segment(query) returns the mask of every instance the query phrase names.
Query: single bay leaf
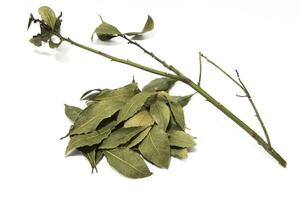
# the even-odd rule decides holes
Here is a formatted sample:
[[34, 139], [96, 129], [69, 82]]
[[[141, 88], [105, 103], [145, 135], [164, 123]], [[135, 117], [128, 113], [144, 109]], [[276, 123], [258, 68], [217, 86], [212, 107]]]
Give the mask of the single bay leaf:
[[91, 100], [92, 99], [90, 95], [94, 94], [95, 95], [96, 94], [97, 95], [103, 90], [99, 89], [91, 89], [93, 90], [89, 90], [84, 93], [81, 97], [80, 100]]
[[116, 100], [124, 102], [126, 102], [132, 97], [139, 92], [139, 89], [136, 82], [133, 82], [123, 87], [108, 91], [99, 93], [96, 97], [95, 97], [92, 99], [96, 101], [109, 100]]
[[152, 31], [154, 27], [154, 22], [151, 16], [149, 14], [146, 22], [142, 30], [143, 31], [137, 32], [129, 32], [124, 34], [130, 36], [135, 36], [144, 34], [144, 33]]
[[86, 157], [86, 158], [89, 162], [92, 168], [92, 174], [95, 168], [96, 172], [98, 171], [96, 165], [97, 167], [96, 160], [96, 154], [97, 146], [95, 145], [91, 146], [86, 146], [78, 148], [76, 149], [81, 152], [84, 157]]
[[168, 168], [170, 163], [170, 147], [167, 134], [160, 128], [156, 125], [153, 126], [153, 127], [146, 137], [141, 143], [139, 146], [139, 150], [144, 157], [148, 160], [153, 163], [157, 166], [163, 168]]
[[87, 108], [82, 111], [77, 119], [74, 123], [74, 127], [70, 130], [69, 135], [74, 135], [78, 134], [87, 133], [95, 130], [101, 121], [111, 116], [119, 110], [120, 110], [124, 103], [123, 102], [115, 101], [99, 101], [101, 102], [96, 102], [92, 104], [90, 104]]
[[175, 120], [179, 126], [182, 130], [185, 130], [185, 123], [184, 112], [180, 104], [176, 102], [173, 102], [169, 101], [169, 104], [172, 114], [173, 115]]
[[34, 35], [29, 41], [33, 44], [38, 47], [42, 46], [42, 38], [41, 34], [36, 34], [38, 35]]
[[116, 149], [105, 151], [105, 156], [109, 164], [120, 173], [127, 177], [132, 178], [143, 178], [152, 175], [146, 164], [139, 154], [129, 149], [125, 148], [116, 148]]
[[142, 89], [142, 91], [168, 91], [173, 87], [176, 82], [176, 80], [168, 78], [162, 77], [164, 78], [158, 78], [153, 80]]
[[112, 149], [117, 147], [128, 142], [128, 141], [146, 128], [147, 127], [134, 127], [130, 128], [121, 128], [114, 131], [110, 134], [111, 135], [100, 144], [99, 149]]
[[102, 141], [108, 137], [111, 132], [111, 130], [115, 127], [116, 123], [115, 120], [99, 130], [91, 132], [91, 133], [76, 135], [70, 138], [70, 140], [65, 152], [66, 155], [71, 151], [74, 149], [85, 146], [90, 146], [101, 143]]
[[168, 132], [169, 138], [169, 142], [170, 146], [173, 146], [185, 148], [190, 148], [195, 146], [196, 144], [193, 137], [190, 135], [182, 131], [170, 131], [172, 132]]
[[151, 92], [142, 92], [137, 94], [130, 99], [128, 101], [121, 109], [118, 116], [117, 122], [119, 123], [125, 120], [126, 120], [131, 117], [137, 112], [139, 111], [144, 104], [147, 99], [154, 94]]
[[96, 33], [99, 39], [103, 41], [107, 41], [114, 37], [115, 37], [122, 34], [116, 27], [110, 24], [103, 21], [102, 22], [95, 30], [94, 33]]
[[181, 159], [186, 159], [188, 156], [188, 152], [187, 148], [171, 148], [171, 156]]
[[173, 115], [171, 115], [170, 118], [169, 124], [167, 129], [168, 131], [177, 130], [182, 130], [178, 125], [176, 121], [175, 120]]
[[124, 125], [125, 128], [133, 127], [148, 126], [152, 125], [154, 122], [153, 118], [151, 116], [148, 111], [144, 110], [145, 111], [141, 111], [136, 114], [125, 122]]
[[103, 159], [104, 155], [104, 151], [99, 149], [98, 150], [97, 148], [95, 157], [96, 165], [100, 163], [99, 162]]
[[46, 6], [43, 6], [39, 8], [38, 12], [40, 15], [42, 19], [47, 25], [53, 29], [54, 29], [56, 21], [56, 17], [54, 12], [50, 7]]
[[186, 106], [189, 102], [194, 94], [189, 94], [191, 95], [179, 96], [173, 96], [174, 100], [179, 103], [182, 107]]
[[127, 148], [131, 148], [139, 144], [148, 134], [152, 127], [149, 127], [147, 128], [140, 133], [139, 132], [138, 136], [133, 139], [127, 146]]
[[167, 106], [165, 102], [157, 100], [155, 103], [150, 106], [150, 113], [154, 120], [160, 128], [161, 127], [165, 132], [167, 128], [169, 123], [170, 117], [170, 110], [168, 106]]
[[77, 119], [79, 115], [82, 111], [82, 109], [74, 106], [72, 106], [65, 104], [65, 115], [73, 122]]

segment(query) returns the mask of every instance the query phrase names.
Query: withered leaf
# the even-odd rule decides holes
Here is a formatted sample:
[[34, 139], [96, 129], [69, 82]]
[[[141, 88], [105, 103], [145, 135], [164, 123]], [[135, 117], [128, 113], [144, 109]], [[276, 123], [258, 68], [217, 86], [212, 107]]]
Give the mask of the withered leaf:
[[162, 77], [164, 78], [158, 78], [153, 80], [142, 89], [142, 91], [168, 91], [173, 87], [177, 80], [168, 78]]
[[82, 109], [74, 106], [72, 106], [65, 104], [65, 115], [73, 122], [77, 119], [79, 115], [82, 111]]
[[173, 96], [174, 100], [179, 103], [182, 107], [186, 106], [189, 102], [194, 94], [189, 94], [191, 95], [179, 96]]
[[116, 149], [105, 151], [105, 156], [109, 164], [114, 168], [120, 173], [127, 177], [132, 178], [143, 178], [152, 175], [146, 164], [139, 154], [129, 149], [125, 148], [116, 148]]
[[154, 122], [153, 118], [151, 116], [148, 111], [144, 110], [137, 113], [132, 117], [125, 122], [124, 125], [125, 128], [134, 127], [145, 126], [149, 126], [153, 124]]
[[128, 141], [146, 128], [147, 127], [134, 127], [130, 128], [121, 128], [114, 131], [110, 134], [111, 135], [100, 144], [99, 149], [112, 149], [117, 147], [128, 142]]
[[96, 33], [99, 39], [103, 41], [107, 41], [114, 37], [118, 36], [118, 35], [122, 34], [116, 27], [110, 24], [103, 21], [102, 22], [95, 30], [94, 33]]
[[126, 120], [131, 117], [137, 112], [139, 111], [144, 104], [147, 99], [154, 94], [151, 92], [142, 92], [137, 94], [130, 99], [128, 101], [121, 109], [118, 116], [117, 122], [119, 123], [125, 120]]
[[187, 148], [171, 148], [171, 156], [181, 159], [186, 159], [188, 156], [188, 152]]
[[167, 128], [169, 123], [170, 117], [170, 110], [168, 106], [167, 106], [165, 102], [157, 100], [155, 103], [150, 106], [150, 113], [153, 118], [159, 127], [161, 127], [165, 132]]
[[47, 25], [53, 29], [54, 29], [56, 21], [56, 16], [54, 12], [50, 7], [46, 6], [43, 6], [38, 9], [38, 13], [39, 13], [42, 19]]
[[163, 168], [168, 168], [170, 163], [170, 147], [167, 134], [160, 128], [156, 125], [153, 126], [153, 127], [146, 137], [141, 143], [139, 146], [139, 150], [144, 157], [148, 160], [153, 163], [157, 166]]
[[154, 28], [154, 22], [151, 16], [149, 14], [146, 22], [142, 30], [143, 31], [137, 32], [131, 32], [125, 33], [125, 35], [132, 36], [141, 35], [147, 32], [149, 32], [153, 30]]
[[136, 137], [131, 141], [130, 142], [127, 146], [127, 148], [131, 148], [139, 144], [148, 134], [152, 127], [149, 127], [147, 128], [140, 133], [139, 133], [137, 137]]
[[184, 113], [183, 109], [179, 103], [175, 102], [173, 102], [169, 101], [169, 104], [172, 114], [173, 115], [175, 120], [179, 126], [182, 130], [185, 130], [185, 122]]
[[139, 89], [136, 82], [133, 82], [123, 87], [116, 89], [103, 92], [100, 92], [97, 96], [93, 98], [94, 101], [111, 100], [116, 100], [124, 102], [126, 102], [132, 97], [139, 92]]
[[124, 103], [123, 102], [115, 101], [99, 101], [101, 102], [96, 102], [92, 104], [91, 104], [85, 109], [81, 112], [79, 116], [74, 123], [74, 125], [71, 130], [70, 129], [69, 135], [73, 135], [91, 132], [92, 131], [94, 131], [101, 121], [111, 116], [119, 110], [120, 110]]
[[[99, 89], [92, 89], [90, 90], [89, 90], [84, 93], [83, 94], [80, 99], [81, 100], [91, 100], [103, 90]], [[94, 96], [91, 96], [92, 95]]]
[[195, 146], [196, 144], [193, 137], [190, 135], [182, 131], [170, 131], [172, 132], [168, 132], [169, 138], [169, 144], [172, 146], [180, 147], [185, 148], [190, 148]]
[[74, 149], [85, 146], [90, 146], [101, 143], [104, 139], [108, 137], [111, 132], [111, 130], [115, 127], [116, 123], [114, 120], [107, 125], [99, 130], [91, 132], [91, 133], [76, 135], [70, 138], [70, 140], [65, 152], [66, 155], [71, 151]]

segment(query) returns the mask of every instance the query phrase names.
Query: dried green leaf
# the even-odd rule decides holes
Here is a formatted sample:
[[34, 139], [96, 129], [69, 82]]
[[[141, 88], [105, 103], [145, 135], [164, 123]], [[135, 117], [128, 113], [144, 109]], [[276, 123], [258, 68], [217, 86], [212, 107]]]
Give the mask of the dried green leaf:
[[152, 127], [149, 127], [147, 128], [140, 133], [139, 133], [137, 137], [136, 137], [131, 141], [130, 142], [127, 146], [127, 148], [131, 148], [139, 144], [148, 134]]
[[171, 115], [170, 118], [169, 124], [167, 129], [168, 131], [177, 130], [182, 130], [178, 125], [174, 118], [175, 117]]
[[182, 107], [186, 106], [189, 102], [194, 94], [189, 94], [191, 95], [179, 96], [173, 96], [174, 100], [179, 103]]
[[102, 142], [99, 147], [99, 149], [112, 149], [117, 147], [128, 142], [129, 141], [135, 136], [146, 128], [147, 127], [133, 127], [131, 128], [121, 128], [116, 130], [111, 133], [109, 137]]
[[170, 146], [173, 146], [185, 148], [190, 148], [195, 146], [196, 144], [193, 137], [190, 135], [182, 131], [170, 131], [169, 133], [168, 131], [169, 138], [169, 142]]
[[153, 118], [151, 116], [148, 111], [144, 110], [145, 111], [141, 111], [136, 114], [125, 122], [124, 125], [125, 128], [133, 127], [146, 126], [151, 126], [154, 122]]
[[144, 104], [147, 99], [152, 95], [154, 94], [150, 92], [142, 92], [137, 94], [127, 101], [127, 102], [122, 108], [119, 113], [117, 121], [119, 123], [125, 120], [126, 120], [131, 117], [137, 112], [139, 111]]
[[157, 166], [163, 168], [168, 168], [170, 163], [170, 147], [167, 134], [160, 128], [156, 125], [153, 126], [153, 127], [146, 137], [141, 143], [139, 146], [139, 150], [144, 157], [148, 160], [153, 163]]
[[98, 171], [96, 165], [97, 167], [96, 160], [96, 154], [97, 146], [95, 145], [91, 146], [86, 146], [78, 148], [77, 150], [81, 152], [84, 157], [86, 157], [90, 164], [92, 168], [92, 174], [94, 169], [96, 169], [96, 171]]
[[168, 91], [173, 87], [176, 82], [176, 80], [168, 78], [162, 77], [164, 78], [158, 78], [153, 80], [142, 89], [142, 91]]
[[173, 115], [176, 122], [182, 130], [185, 130], [185, 121], [183, 109], [179, 103], [175, 102], [170, 102], [169, 100], [169, 104], [172, 114]]
[[39, 8], [38, 12], [40, 15], [42, 19], [47, 25], [53, 29], [54, 29], [56, 21], [56, 17], [54, 12], [50, 7], [46, 6], [43, 6]]
[[29, 29], [31, 25], [34, 20], [34, 18], [32, 14], [30, 12], [30, 16], [28, 21], [27, 30]]
[[143, 178], [152, 175], [146, 164], [139, 154], [129, 149], [125, 148], [116, 148], [116, 149], [105, 151], [105, 156], [109, 164], [120, 173], [127, 177], [132, 178]]
[[99, 101], [101, 102], [96, 102], [92, 104], [90, 104], [87, 108], [82, 111], [77, 119], [74, 123], [74, 125], [71, 130], [70, 129], [69, 135], [74, 135], [78, 134], [87, 133], [95, 130], [102, 120], [103, 120], [110, 117], [119, 110], [121, 109], [121, 108], [124, 104], [123, 102], [115, 101]]
[[181, 159], [186, 159], [188, 156], [188, 152], [187, 148], [171, 148], [171, 156]]
[[74, 106], [72, 106], [65, 104], [65, 115], [73, 122], [77, 119], [79, 115], [82, 111], [82, 109]]
[[[81, 100], [91, 100], [103, 90], [99, 89], [91, 89], [93, 90], [89, 90], [84, 93], [83, 94], [80, 99]], [[94, 96], [91, 96], [92, 95]]]
[[40, 34], [36, 35], [34, 35], [29, 41], [33, 44], [38, 47], [42, 46], [42, 38]]
[[104, 139], [108, 137], [111, 132], [111, 131], [115, 126], [116, 124], [114, 120], [107, 125], [99, 130], [91, 132], [92, 133], [83, 134], [79, 135], [75, 135], [72, 137], [71, 137], [68, 145], [65, 152], [66, 155], [71, 151], [77, 148], [85, 146], [90, 146], [101, 143]]
[[143, 31], [137, 32], [131, 32], [125, 33], [125, 35], [132, 36], [141, 35], [147, 32], [149, 32], [153, 30], [154, 28], [154, 22], [151, 16], [149, 14], [146, 22], [142, 30]]
[[150, 113], [154, 120], [160, 128], [162, 128], [165, 132], [167, 128], [169, 123], [170, 117], [170, 110], [168, 106], [167, 106], [165, 102], [157, 100], [155, 103], [150, 106]]
[[102, 22], [95, 30], [94, 33], [96, 33], [99, 39], [103, 41], [107, 41], [114, 37], [118, 36], [118, 35], [122, 34], [116, 27], [110, 24], [103, 21]]
[[139, 89], [136, 82], [133, 82], [123, 87], [108, 91], [102, 92], [92, 99], [96, 101], [109, 100], [116, 100], [124, 102], [126, 102], [132, 97], [139, 92]]

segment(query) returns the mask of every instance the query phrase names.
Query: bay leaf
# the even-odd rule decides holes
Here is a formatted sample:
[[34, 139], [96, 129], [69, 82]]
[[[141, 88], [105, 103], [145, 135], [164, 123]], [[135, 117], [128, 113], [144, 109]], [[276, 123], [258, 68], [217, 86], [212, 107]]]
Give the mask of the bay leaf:
[[135, 36], [144, 34], [144, 33], [152, 31], [154, 28], [154, 22], [151, 16], [149, 14], [146, 21], [146, 22], [142, 30], [143, 31], [137, 32], [129, 32], [124, 34], [130, 36]]
[[142, 142], [142, 141], [148, 134], [152, 127], [149, 127], [147, 128], [140, 133], [139, 132], [138, 136], [133, 139], [127, 146], [127, 148], [131, 148], [137, 145], [141, 142]]
[[167, 134], [160, 128], [156, 125], [153, 126], [153, 127], [146, 137], [141, 143], [139, 146], [139, 150], [144, 157], [149, 161], [153, 163], [157, 166], [163, 168], [168, 168], [170, 163], [170, 147]]
[[183, 131], [170, 131], [172, 132], [168, 132], [169, 140], [170, 147], [171, 146], [173, 146], [185, 148], [190, 148], [195, 146], [196, 144], [193, 137], [192, 136], [188, 134]]
[[136, 82], [133, 82], [123, 87], [112, 90], [105, 92], [100, 92], [97, 96], [92, 99], [96, 101], [109, 100], [116, 100], [124, 102], [126, 102], [132, 97], [139, 92], [139, 89]]
[[177, 80], [173, 79], [162, 77], [163, 78], [158, 78], [153, 80], [142, 89], [142, 91], [151, 91], [149, 92], [158, 91], [168, 91], [173, 87]]
[[131, 117], [137, 112], [141, 109], [145, 102], [153, 93], [151, 92], [142, 92], [137, 94], [127, 101], [127, 102], [121, 109], [118, 116], [117, 122], [119, 123]]
[[130, 128], [121, 128], [114, 131], [110, 134], [111, 135], [100, 144], [99, 149], [112, 149], [117, 147], [128, 142], [128, 141], [146, 128], [147, 127], [134, 127]]
[[110, 24], [103, 21], [102, 22], [95, 30], [94, 33], [96, 33], [96, 34], [100, 40], [105, 41], [107, 41], [114, 37], [118, 36], [118, 35], [122, 34], [116, 27]]
[[90, 100], [94, 98], [91, 98], [91, 95], [95, 95], [94, 96], [99, 94], [102, 90], [100, 89], [93, 89], [89, 90], [84, 93], [83, 94], [80, 99], [81, 100]]
[[120, 173], [127, 177], [132, 178], [143, 178], [152, 175], [146, 164], [139, 154], [129, 149], [125, 148], [117, 148], [115, 149], [104, 152], [105, 156], [110, 166], [111, 166], [115, 169]]
[[97, 146], [95, 145], [91, 146], [86, 146], [77, 148], [77, 150], [81, 152], [84, 157], [86, 157], [86, 158], [89, 162], [92, 168], [92, 174], [95, 168], [96, 172], [98, 172], [97, 167], [96, 158], [96, 154]]
[[182, 130], [178, 125], [173, 116], [172, 114], [170, 117], [170, 119], [169, 124], [167, 129], [168, 131], [177, 130]]
[[191, 95], [179, 96], [173, 96], [174, 100], [179, 103], [182, 107], [186, 106], [189, 102], [194, 94], [189, 94]]
[[141, 111], [136, 114], [125, 122], [124, 125], [125, 128], [133, 127], [148, 126], [152, 125], [154, 122], [153, 118], [151, 116], [148, 111], [144, 110], [145, 111]]
[[53, 29], [54, 29], [56, 21], [56, 16], [54, 12], [50, 7], [47, 6], [43, 6], [38, 9], [38, 12], [42, 19], [47, 25]]
[[72, 106], [65, 104], [65, 115], [73, 122], [77, 119], [79, 115], [82, 111], [82, 109], [74, 106]]
[[160, 128], [161, 127], [165, 132], [167, 128], [169, 123], [170, 117], [170, 110], [168, 106], [167, 106], [165, 102], [157, 100], [155, 103], [150, 106], [150, 113], [154, 120]]
[[171, 148], [171, 156], [181, 159], [186, 159], [188, 156], [188, 152], [187, 148]]
[[116, 123], [115, 120], [99, 130], [91, 132], [91, 133], [76, 135], [75, 135], [72, 137], [71, 137], [65, 152], [66, 155], [71, 151], [77, 148], [85, 146], [90, 146], [101, 143], [102, 141], [108, 137], [111, 132], [111, 130], [115, 127]]
[[183, 109], [179, 103], [175, 102], [173, 102], [169, 101], [169, 104], [172, 114], [173, 115], [175, 120], [179, 126], [182, 130], [185, 130], [185, 122], [184, 113]]
[[74, 135], [78, 134], [87, 133], [95, 130], [101, 121], [111, 116], [119, 110], [120, 110], [124, 103], [123, 102], [115, 101], [99, 101], [101, 102], [96, 102], [92, 104], [91, 104], [85, 109], [81, 112], [79, 116], [74, 123], [74, 125], [71, 130], [70, 129], [69, 135]]

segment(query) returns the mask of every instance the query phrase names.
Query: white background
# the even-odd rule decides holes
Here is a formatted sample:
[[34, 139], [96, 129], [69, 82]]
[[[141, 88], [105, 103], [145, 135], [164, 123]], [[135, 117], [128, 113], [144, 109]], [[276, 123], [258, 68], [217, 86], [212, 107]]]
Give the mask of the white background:
[[[128, 1], [12, 1], [1, 2], [1, 46], [0, 89], [1, 93], [0, 186], [0, 199], [118, 199], [206, 199], [299, 199], [300, 166], [299, 99], [299, 67], [300, 3], [296, 0], [253, 0], [249, 1], [233, 0], [226, 1], [209, 0], [187, 1]], [[247, 134], [224, 115], [203, 99], [200, 95], [196, 95], [185, 109], [187, 123], [191, 134], [197, 137], [197, 151], [191, 154], [186, 161], [172, 160], [169, 171], [148, 165], [155, 174], [148, 178], [137, 180], [127, 179], [117, 173], [103, 159], [98, 168], [99, 174], [91, 174], [88, 162], [79, 156], [65, 158], [64, 151], [68, 141], [58, 139], [67, 133], [70, 123], [63, 114], [64, 103], [80, 106], [85, 104], [78, 99], [84, 91], [94, 88], [115, 88], [129, 83], [134, 75], [141, 87], [157, 76], [113, 62], [66, 44], [55, 50], [44, 47], [36, 48], [27, 41], [39, 29], [35, 26], [26, 33], [27, 20], [31, 11], [37, 17], [37, 8], [42, 5], [49, 5], [58, 13], [64, 11], [62, 33], [76, 40], [123, 58], [128, 58], [163, 70], [160, 66], [134, 47], [128, 45], [119, 38], [105, 45], [98, 41], [91, 43], [90, 36], [94, 29], [100, 22], [98, 14], [102, 15], [105, 20], [119, 27], [120, 31], [135, 31], [141, 29], [148, 13], [155, 19], [155, 30], [142, 44], [195, 80], [198, 75], [198, 54], [199, 50], [234, 75], [234, 69], [239, 69], [241, 76], [251, 93], [268, 127], [274, 148], [288, 161], [287, 169], [281, 167], [251, 138]], [[243, 92], [212, 67], [204, 64], [202, 86], [211, 94], [257, 130], [261, 131], [247, 99], [234, 96]], [[173, 89], [172, 94], [188, 94], [193, 91], [183, 84], [179, 84]]]

